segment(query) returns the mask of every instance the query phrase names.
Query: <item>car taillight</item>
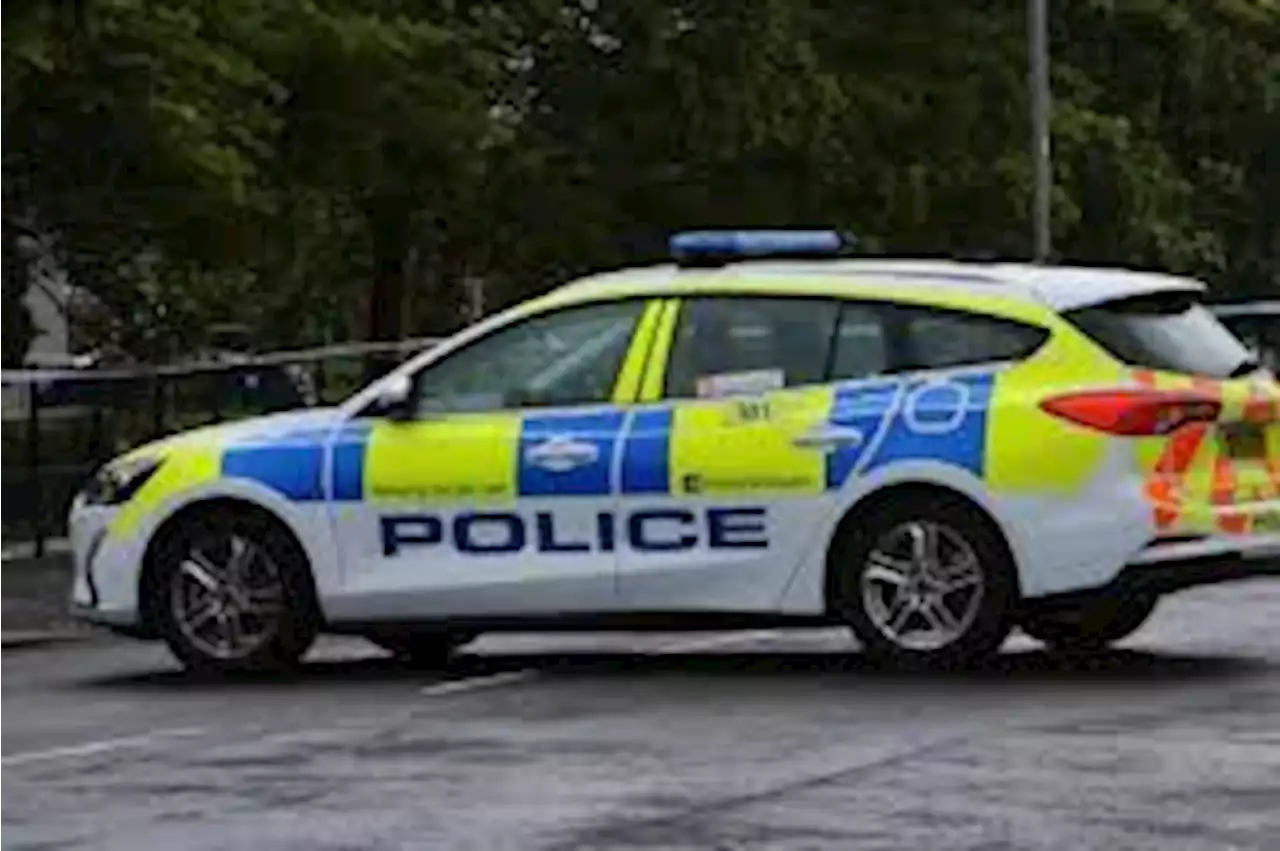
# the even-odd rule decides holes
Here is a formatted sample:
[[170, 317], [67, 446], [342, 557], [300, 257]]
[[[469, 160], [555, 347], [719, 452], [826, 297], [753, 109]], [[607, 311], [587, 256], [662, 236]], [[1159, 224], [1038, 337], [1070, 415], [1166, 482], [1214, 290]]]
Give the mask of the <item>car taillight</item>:
[[1216, 421], [1221, 411], [1221, 401], [1211, 395], [1194, 391], [1165, 391], [1150, 389], [1117, 389], [1074, 393], [1053, 397], [1041, 402], [1041, 409], [1058, 417], [1112, 434], [1127, 436], [1147, 436], [1168, 434], [1189, 423]]

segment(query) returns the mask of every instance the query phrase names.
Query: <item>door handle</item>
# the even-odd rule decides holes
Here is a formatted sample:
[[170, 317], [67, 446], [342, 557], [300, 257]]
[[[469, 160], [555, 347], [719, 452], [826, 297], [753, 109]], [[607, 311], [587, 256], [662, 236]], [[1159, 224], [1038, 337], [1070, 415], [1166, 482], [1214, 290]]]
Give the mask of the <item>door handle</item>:
[[855, 428], [828, 426], [823, 426], [811, 430], [795, 437], [792, 443], [798, 447], [833, 451], [843, 446], [856, 446], [861, 444], [865, 438], [863, 432]]

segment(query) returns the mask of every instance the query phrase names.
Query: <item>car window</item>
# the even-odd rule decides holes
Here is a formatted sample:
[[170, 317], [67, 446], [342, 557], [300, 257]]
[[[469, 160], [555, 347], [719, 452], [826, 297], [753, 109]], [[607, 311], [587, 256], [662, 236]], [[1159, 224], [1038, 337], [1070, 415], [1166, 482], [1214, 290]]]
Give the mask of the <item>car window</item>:
[[1066, 318], [1087, 335], [1123, 363], [1142, 368], [1219, 378], [1237, 375], [1253, 361], [1253, 355], [1194, 294], [1178, 292], [1142, 296], [1109, 302], [1066, 313]]
[[904, 308], [899, 312], [903, 336], [905, 367], [913, 369], [940, 369], [967, 365], [1025, 359], [1041, 346], [1050, 335], [1045, 329], [995, 317], [958, 311]]
[[1270, 315], [1266, 314], [1250, 315], [1219, 316], [1220, 321], [1238, 338], [1248, 347], [1256, 352], [1265, 366], [1273, 370], [1280, 368], [1280, 314]]
[[691, 299], [682, 305], [668, 362], [665, 389], [668, 398], [711, 398], [823, 382], [839, 311], [838, 303], [829, 300], [788, 298], [716, 297]]
[[610, 402], [613, 388], [644, 305], [643, 301], [626, 301], [569, 309], [538, 317], [504, 328], [425, 368], [415, 379], [415, 408], [419, 413], [492, 411], [510, 408], [580, 405]]
[[857, 303], [847, 303], [842, 306], [830, 364], [829, 381], [854, 380], [890, 372], [890, 355], [884, 319], [884, 311], [877, 306]]

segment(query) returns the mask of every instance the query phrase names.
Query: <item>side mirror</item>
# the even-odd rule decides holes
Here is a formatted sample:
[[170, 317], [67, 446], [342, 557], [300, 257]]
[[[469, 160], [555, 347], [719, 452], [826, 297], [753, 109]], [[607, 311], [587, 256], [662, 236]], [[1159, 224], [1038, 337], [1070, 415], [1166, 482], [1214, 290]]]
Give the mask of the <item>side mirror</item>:
[[411, 412], [410, 408], [413, 386], [413, 382], [409, 376], [401, 374], [389, 377], [382, 380], [378, 387], [374, 403], [374, 407], [378, 413], [391, 419], [408, 419]]

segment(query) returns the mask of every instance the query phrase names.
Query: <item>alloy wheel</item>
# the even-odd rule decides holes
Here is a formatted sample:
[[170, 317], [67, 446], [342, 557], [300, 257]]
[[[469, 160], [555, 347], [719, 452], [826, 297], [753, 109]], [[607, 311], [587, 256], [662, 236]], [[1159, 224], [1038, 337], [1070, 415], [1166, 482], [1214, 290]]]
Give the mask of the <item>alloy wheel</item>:
[[931, 520], [913, 520], [896, 525], [880, 536], [867, 556], [860, 582], [863, 607], [873, 626], [885, 639], [904, 649], [920, 652], [937, 651], [951, 645], [969, 631], [978, 615], [985, 590], [985, 573], [974, 549], [959, 532], [947, 525]]
[[245, 536], [231, 532], [204, 536], [191, 545], [173, 573], [170, 589], [170, 604], [174, 624], [192, 646], [211, 657], [226, 661], [244, 659], [277, 637], [285, 611], [284, 585], [278, 564], [263, 548]]

